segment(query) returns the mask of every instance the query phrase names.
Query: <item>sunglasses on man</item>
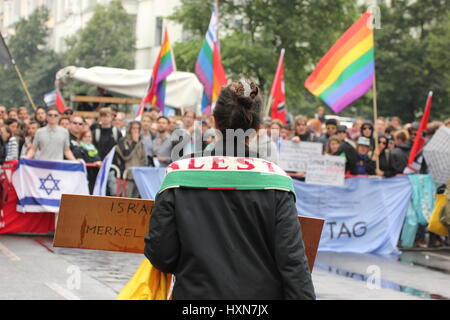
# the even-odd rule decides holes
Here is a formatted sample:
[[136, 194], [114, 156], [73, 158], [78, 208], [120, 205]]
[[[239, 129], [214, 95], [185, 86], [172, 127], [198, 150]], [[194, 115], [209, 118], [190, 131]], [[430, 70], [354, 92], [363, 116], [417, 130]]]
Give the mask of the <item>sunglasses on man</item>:
[[326, 129], [329, 130], [333, 130], [337, 128], [336, 126], [326, 126]]

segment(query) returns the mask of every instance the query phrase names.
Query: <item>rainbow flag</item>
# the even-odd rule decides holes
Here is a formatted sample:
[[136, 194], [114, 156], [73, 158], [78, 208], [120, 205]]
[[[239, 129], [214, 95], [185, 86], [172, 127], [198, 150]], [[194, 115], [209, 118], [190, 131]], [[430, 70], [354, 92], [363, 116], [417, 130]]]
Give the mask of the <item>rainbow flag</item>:
[[215, 9], [213, 9], [212, 15], [207, 33], [200, 52], [195, 68], [195, 72], [199, 80], [204, 87], [204, 91], [202, 103], [202, 113], [207, 114], [211, 114], [212, 106], [217, 99], [221, 89], [227, 82], [226, 75], [222, 66], [218, 42], [217, 31], [217, 17]]
[[371, 26], [372, 16], [371, 12], [366, 12], [344, 33], [320, 61], [313, 73], [309, 76], [305, 82], [305, 86], [312, 94], [321, 98], [335, 113], [339, 113], [343, 109], [362, 96], [372, 87], [375, 73], [373, 31]]
[[161, 46], [160, 52], [156, 61], [153, 67], [152, 74], [151, 83], [148, 90], [146, 95], [142, 101], [137, 114], [136, 119], [140, 119], [142, 115], [145, 104], [150, 104], [158, 107], [164, 115], [165, 101], [166, 83], [166, 79], [175, 69], [174, 57], [172, 53], [167, 30], [165, 30], [163, 42]]

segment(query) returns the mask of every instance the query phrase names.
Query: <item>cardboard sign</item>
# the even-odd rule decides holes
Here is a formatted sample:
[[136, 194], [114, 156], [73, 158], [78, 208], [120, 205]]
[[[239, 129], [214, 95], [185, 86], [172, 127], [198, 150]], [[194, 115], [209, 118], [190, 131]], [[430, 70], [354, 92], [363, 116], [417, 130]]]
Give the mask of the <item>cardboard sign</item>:
[[321, 143], [303, 142], [297, 143], [287, 140], [280, 141], [280, 146], [279, 165], [283, 170], [293, 172], [307, 172], [307, 167], [308, 161], [311, 157], [321, 155], [322, 153], [323, 146]]
[[[72, 195], [63, 194], [53, 245], [57, 247], [74, 248], [139, 253], [144, 253], [144, 236], [148, 233], [150, 218], [155, 201], [147, 200], [107, 197]], [[322, 231], [324, 220], [306, 217], [299, 217], [306, 254], [311, 272], [313, 268]]]
[[321, 156], [316, 156], [308, 160], [308, 168], [306, 172], [306, 177], [305, 182], [308, 184], [324, 185], [337, 186], [343, 186], [345, 183], [345, 166], [346, 160], [344, 157], [336, 156], [323, 155]]
[[63, 194], [61, 200], [60, 211], [58, 217], [57, 226], [54, 238], [54, 247], [60, 247], [89, 249], [126, 252], [143, 253], [144, 243], [144, 237], [149, 231], [148, 226], [154, 202], [149, 200], [133, 199], [106, 197], [73, 195]]

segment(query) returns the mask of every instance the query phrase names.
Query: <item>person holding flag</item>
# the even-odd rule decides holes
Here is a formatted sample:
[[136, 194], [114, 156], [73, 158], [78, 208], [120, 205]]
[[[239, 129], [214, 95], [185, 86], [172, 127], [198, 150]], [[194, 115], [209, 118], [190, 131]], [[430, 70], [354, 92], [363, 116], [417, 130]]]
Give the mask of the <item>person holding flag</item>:
[[136, 116], [136, 120], [140, 121], [146, 104], [150, 104], [155, 107], [158, 107], [162, 114], [164, 114], [167, 77], [176, 70], [175, 65], [173, 52], [169, 40], [167, 28], [164, 33], [164, 37], [159, 54], [152, 70], [152, 76], [150, 84], [146, 94], [141, 102], [138, 112]]
[[226, 75], [221, 62], [217, 30], [218, 26], [217, 9], [213, 8], [212, 14], [206, 37], [202, 45], [195, 67], [195, 72], [199, 80], [204, 87], [204, 90], [202, 102], [202, 113], [206, 115], [210, 115], [221, 89], [227, 82]]

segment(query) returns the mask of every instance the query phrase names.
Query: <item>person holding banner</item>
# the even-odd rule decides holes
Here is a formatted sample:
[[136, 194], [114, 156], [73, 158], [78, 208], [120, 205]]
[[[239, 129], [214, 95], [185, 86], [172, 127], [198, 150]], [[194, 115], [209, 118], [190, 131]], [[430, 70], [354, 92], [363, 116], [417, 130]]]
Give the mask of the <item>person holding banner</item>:
[[358, 157], [356, 165], [356, 171], [358, 175], [375, 175], [376, 165], [375, 161], [373, 161], [369, 155], [369, 152], [371, 148], [371, 143], [369, 138], [361, 136], [358, 140], [357, 145], [357, 149]]
[[388, 141], [387, 136], [383, 135], [378, 138], [378, 148], [375, 149], [373, 153], [372, 160], [375, 161], [378, 157], [380, 169], [376, 169], [376, 175], [387, 178], [390, 177], [395, 176], [395, 172], [392, 166], [392, 162], [391, 153], [387, 147], [388, 145]]
[[172, 163], [167, 169], [167, 174], [157, 195], [150, 222], [150, 232], [145, 238], [145, 254], [153, 266], [165, 273], [173, 273], [176, 279], [173, 289], [173, 299], [207, 300], [302, 299], [315, 299], [314, 289], [301, 235], [301, 229], [298, 220], [292, 181], [280, 167], [266, 160], [250, 157], [251, 152], [248, 146], [250, 137], [236, 132], [251, 130], [257, 131], [261, 123], [260, 115], [262, 103], [258, 88], [254, 83], [244, 80], [222, 87], [213, 113], [219, 138], [210, 157], [186, 158]]

